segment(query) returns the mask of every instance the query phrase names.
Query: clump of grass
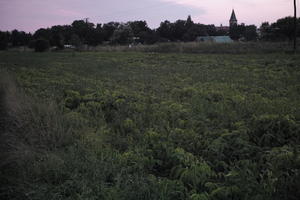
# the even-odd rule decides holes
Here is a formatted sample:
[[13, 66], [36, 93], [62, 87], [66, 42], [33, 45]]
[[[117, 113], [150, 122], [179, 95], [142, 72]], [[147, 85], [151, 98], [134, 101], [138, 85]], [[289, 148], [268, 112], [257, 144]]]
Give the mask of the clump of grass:
[[[16, 84], [14, 80], [10, 77], [8, 73], [4, 71], [1, 76], [0, 89], [0, 112], [1, 116], [0, 121], [0, 138], [1, 162], [0, 166], [1, 172], [0, 185], [1, 183], [0, 197], [8, 199], [26, 199], [26, 184], [29, 184], [36, 173], [40, 170], [35, 167], [38, 162], [43, 158], [50, 153], [57, 152], [74, 142], [74, 133], [71, 127], [71, 123], [66, 120], [58, 106], [52, 102], [41, 102], [32, 97], [28, 97]], [[55, 156], [48, 156], [50, 163], [56, 165], [60, 159]]]

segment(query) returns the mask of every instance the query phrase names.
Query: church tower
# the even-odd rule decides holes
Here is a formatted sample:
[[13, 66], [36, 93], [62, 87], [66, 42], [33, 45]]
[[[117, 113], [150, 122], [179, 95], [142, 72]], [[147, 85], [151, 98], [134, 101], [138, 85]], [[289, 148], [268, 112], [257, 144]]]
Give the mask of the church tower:
[[238, 22], [236, 17], [234, 9], [232, 11], [231, 17], [229, 21], [230, 27], [234, 25], [237, 25], [237, 21]]

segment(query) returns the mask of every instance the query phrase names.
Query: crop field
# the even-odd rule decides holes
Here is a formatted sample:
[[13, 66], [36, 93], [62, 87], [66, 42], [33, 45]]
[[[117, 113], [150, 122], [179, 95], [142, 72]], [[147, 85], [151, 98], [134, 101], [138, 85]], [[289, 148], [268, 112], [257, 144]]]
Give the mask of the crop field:
[[1, 167], [0, 181], [1, 187], [0, 198], [13, 199], [56, 199], [153, 200], [237, 200], [300, 199], [300, 56], [281, 53], [255, 54], [192, 54], [121, 52], [52, 52], [44, 53], [22, 52], [0, 52], [0, 133]]

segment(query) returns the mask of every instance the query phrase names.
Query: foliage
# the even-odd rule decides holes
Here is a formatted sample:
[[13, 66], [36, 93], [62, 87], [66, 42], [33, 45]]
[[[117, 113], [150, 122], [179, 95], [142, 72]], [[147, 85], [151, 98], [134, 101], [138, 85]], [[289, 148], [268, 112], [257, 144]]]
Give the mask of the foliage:
[[132, 42], [132, 37], [133, 39], [134, 34], [132, 30], [131, 26], [127, 25], [120, 25], [114, 32], [111, 38], [112, 45], [113, 44], [128, 44]]
[[290, 43], [286, 42], [267, 42], [262, 41], [258, 42], [246, 42], [222, 43], [211, 43], [189, 42], [168, 42], [158, 43], [150, 45], [138, 45], [129, 47], [128, 45], [118, 46], [98, 46], [92, 50], [103, 52], [135, 52], [158, 53], [177, 53], [182, 54], [186, 53], [201, 54], [254, 54], [260, 53], [264, 54], [273, 53], [287, 53], [290, 51], [291, 47]]
[[74, 34], [71, 36], [70, 43], [70, 44], [76, 47], [77, 48], [79, 48], [81, 45], [82, 44], [80, 39], [78, 35]]
[[[28, 46], [32, 48], [35, 41], [39, 39], [45, 39], [49, 41], [50, 45], [59, 49], [63, 49], [65, 45], [72, 45], [79, 49], [90, 49], [95, 46], [109, 44], [127, 45], [128, 44], [152, 44], [164, 42], [190, 42], [195, 41], [196, 37], [201, 36], [221, 36], [228, 35], [234, 40], [251, 41], [255, 41], [259, 39], [263, 41], [282, 41], [291, 40], [294, 35], [294, 25], [292, 16], [279, 19], [274, 23], [270, 24], [267, 22], [262, 23], [259, 29], [254, 25], [245, 26], [244, 24], [232, 26], [229, 31], [219, 29], [213, 25], [207, 25], [199, 23], [194, 23], [190, 15], [186, 20], [178, 20], [174, 22], [167, 21], [163, 21], [157, 29], [150, 29], [145, 21], [130, 21], [126, 23], [112, 22], [101, 24], [94, 24], [86, 20], [76, 20], [70, 25], [56, 25], [49, 28], [39, 28], [33, 35], [22, 31], [14, 30], [11, 32], [4, 32], [0, 31], [0, 49], [4, 50], [10, 47]], [[300, 28], [298, 28], [297, 36], [300, 34]], [[300, 23], [298, 18], [297, 22], [298, 27]], [[84, 48], [88, 45], [90, 48]]]
[[[279, 19], [274, 23], [270, 24], [267, 22], [262, 23], [259, 29], [254, 25], [247, 25], [241, 24], [230, 27], [229, 31], [226, 29], [220, 29], [214, 25], [207, 25], [193, 22], [191, 16], [188, 16], [186, 20], [177, 20], [173, 22], [166, 20], [160, 23], [159, 27], [155, 29], [149, 28], [146, 21], [131, 21], [124, 23], [112, 22], [101, 24], [96, 24], [92, 23], [87, 20], [75, 20], [69, 25], [56, 25], [49, 28], [39, 28], [33, 35], [22, 31], [14, 30], [11, 32], [0, 32], [0, 49], [5, 49], [9, 46], [15, 47], [24, 46], [32, 46], [31, 41], [35, 41], [42, 38], [48, 40], [50, 45], [59, 49], [63, 49], [65, 45], [72, 45], [79, 49], [84, 49], [85, 45], [91, 47], [95, 47], [100, 45], [104, 46], [108, 44], [126, 45], [129, 44], [152, 44], [166, 42], [190, 42], [195, 41], [198, 36], [223, 36], [229, 35], [233, 40], [252, 41], [256, 41], [259, 39], [265, 41], [280, 41], [291, 40], [294, 35], [294, 22], [292, 17], [287, 17]], [[298, 19], [297, 25], [300, 26], [300, 19]], [[300, 30], [298, 26], [298, 36], [299, 38]]]
[[8, 46], [9, 38], [9, 33], [5, 32], [7, 33], [3, 32], [0, 32], [0, 50], [6, 50]]
[[[261, 35], [261, 39], [266, 40], [277, 41], [288, 40], [292, 40], [294, 36], [294, 29], [295, 31], [294, 22], [294, 18], [292, 17], [284, 17], [286, 18], [281, 18], [279, 19], [275, 22], [271, 24], [270, 24], [267, 22], [262, 23], [261, 28], [260, 26]], [[298, 30], [296, 34], [298, 38], [300, 35], [300, 18], [298, 18], [297, 21], [297, 30]]]
[[35, 41], [35, 51], [38, 52], [44, 52], [48, 50], [50, 46], [49, 41], [44, 39], [39, 39]]
[[[234, 54], [233, 49], [242, 49], [247, 52], [248, 46], [216, 46], [211, 45], [211, 52], [216, 48], [227, 48], [231, 54], [207, 54], [119, 52], [48, 52], [41, 54], [30, 52], [0, 52], [1, 79], [0, 100], [0, 148], [1, 152], [0, 199], [167, 199], [171, 200], [262, 199], [299, 199], [300, 138], [299, 69], [300, 56], [256, 50], [260, 53]], [[161, 45], [161, 50], [179, 48], [172, 43]], [[3, 68], [10, 72], [5, 74]]]

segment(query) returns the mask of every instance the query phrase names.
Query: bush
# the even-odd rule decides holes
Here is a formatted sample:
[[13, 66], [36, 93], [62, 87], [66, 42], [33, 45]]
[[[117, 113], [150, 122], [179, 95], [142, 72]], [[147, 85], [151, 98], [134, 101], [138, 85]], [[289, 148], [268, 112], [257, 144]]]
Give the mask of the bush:
[[28, 46], [30, 49], [34, 49], [35, 48], [36, 40], [31, 40], [28, 45]]
[[65, 90], [65, 106], [70, 109], [75, 109], [80, 105], [81, 97], [79, 92], [71, 90], [67, 90], [66, 92]]
[[0, 41], [0, 50], [6, 50], [8, 46], [8, 43], [5, 41]]
[[252, 124], [251, 130], [249, 134], [251, 141], [260, 146], [265, 147], [279, 147], [293, 142], [298, 143], [299, 139], [298, 132], [299, 134], [299, 127], [293, 116], [288, 116], [268, 115], [262, 115], [253, 119]]
[[0, 50], [6, 50], [8, 46], [8, 37], [6, 33], [2, 32], [0, 32]]
[[[28, 96], [20, 89], [16, 85], [13, 78], [5, 71], [0, 70], [0, 150], [0, 155], [1, 159], [0, 166], [0, 199], [50, 199], [49, 195], [42, 198], [37, 196], [41, 196], [43, 190], [50, 190], [47, 184], [43, 185], [43, 183], [49, 183], [57, 184], [63, 182], [68, 173], [65, 169], [65, 159], [62, 152], [75, 143], [75, 135], [72, 126], [74, 123], [64, 116], [58, 105], [51, 101], [42, 102]], [[30, 180], [37, 180], [38, 178], [41, 182], [37, 186]], [[24, 188], [25, 183], [30, 187]], [[35, 188], [33, 193], [33, 189], [29, 189], [31, 186]]]
[[44, 39], [38, 39], [37, 41], [36, 39], [35, 46], [35, 51], [38, 52], [44, 52], [48, 50], [50, 46], [49, 41]]

